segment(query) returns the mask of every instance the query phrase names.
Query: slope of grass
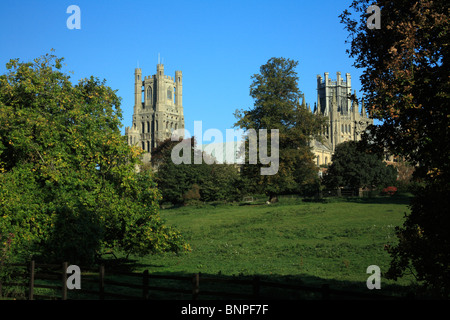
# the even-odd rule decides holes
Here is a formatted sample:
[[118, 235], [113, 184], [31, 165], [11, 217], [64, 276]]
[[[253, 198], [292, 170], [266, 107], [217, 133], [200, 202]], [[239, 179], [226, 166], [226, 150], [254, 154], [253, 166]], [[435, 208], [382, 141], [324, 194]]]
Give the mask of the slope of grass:
[[[142, 269], [147, 269], [153, 273], [177, 273], [190, 274], [198, 272], [206, 274], [231, 276], [236, 275], [257, 275], [269, 278], [293, 278], [300, 279], [304, 282], [329, 283], [335, 281], [339, 286], [366, 289], [366, 281], [369, 276], [365, 271], [369, 265], [378, 265], [384, 273], [389, 267], [390, 257], [384, 246], [396, 243], [395, 228], [403, 223], [405, 213], [409, 211], [407, 197], [357, 199], [338, 199], [321, 202], [304, 202], [300, 199], [287, 199], [271, 205], [206, 205], [195, 207], [186, 207], [162, 210], [161, 214], [168, 224], [175, 226], [183, 233], [192, 248], [192, 252], [178, 255], [172, 254], [150, 256], [139, 259]], [[411, 279], [402, 279], [397, 282], [390, 281], [382, 277], [382, 286], [392, 285], [409, 286]]]

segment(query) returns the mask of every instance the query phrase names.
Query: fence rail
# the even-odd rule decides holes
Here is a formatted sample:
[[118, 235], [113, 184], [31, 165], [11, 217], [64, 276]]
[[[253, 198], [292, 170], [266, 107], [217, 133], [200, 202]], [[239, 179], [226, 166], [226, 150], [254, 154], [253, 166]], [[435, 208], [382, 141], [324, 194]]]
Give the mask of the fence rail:
[[[272, 282], [263, 280], [256, 276], [251, 279], [227, 279], [202, 276], [198, 273], [188, 276], [166, 275], [157, 275], [149, 274], [148, 270], [139, 273], [131, 272], [108, 272], [108, 279], [103, 265], [99, 267], [98, 272], [90, 272], [82, 274], [83, 289], [77, 290], [67, 290], [67, 271], [68, 263], [64, 262], [60, 265], [36, 264], [33, 260], [28, 264], [7, 264], [11, 267], [26, 268], [26, 272], [21, 281], [0, 282], [0, 298], [3, 290], [8, 287], [22, 287], [25, 293], [24, 298], [29, 300], [40, 299], [60, 300], [77, 299], [73, 297], [68, 297], [68, 292], [82, 295], [81, 299], [87, 299], [86, 295], [103, 300], [108, 297], [118, 299], [149, 299], [150, 292], [168, 292], [181, 294], [189, 296], [193, 301], [203, 297], [219, 297], [233, 299], [265, 299], [278, 298], [265, 295], [261, 293], [263, 288], [273, 288], [317, 294], [323, 299], [330, 299], [330, 295], [351, 297], [362, 299], [397, 299], [399, 298], [371, 293], [354, 292], [343, 290], [331, 289], [329, 285], [325, 284], [320, 287], [315, 287], [298, 284]], [[212, 291], [206, 285], [206, 289], [200, 289], [200, 284], [209, 284], [236, 285], [241, 286], [240, 292], [220, 291]], [[151, 283], [155, 280], [169, 280], [182, 282], [176, 286], [163, 286]], [[134, 295], [119, 292], [127, 289], [135, 289], [140, 290], [140, 295]], [[135, 282], [110, 279], [117, 276], [135, 278]], [[34, 293], [36, 288], [52, 290], [53, 294]], [[90, 287], [86, 288], [86, 283], [97, 285], [97, 289]], [[106, 291], [115, 288], [116, 292]]]

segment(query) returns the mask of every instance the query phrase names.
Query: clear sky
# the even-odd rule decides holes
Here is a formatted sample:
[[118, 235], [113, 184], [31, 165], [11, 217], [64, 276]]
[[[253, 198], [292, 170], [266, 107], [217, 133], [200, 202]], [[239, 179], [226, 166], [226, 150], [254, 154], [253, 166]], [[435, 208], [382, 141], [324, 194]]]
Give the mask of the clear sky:
[[[225, 130], [233, 127], [236, 120], [233, 114], [236, 109], [250, 109], [254, 103], [248, 93], [252, 75], [259, 72], [259, 67], [264, 64], [272, 57], [282, 57], [298, 60], [299, 89], [305, 93], [306, 101], [313, 106], [317, 98], [316, 87], [317, 75], [328, 71], [332, 79], [336, 79], [336, 71], [352, 74], [352, 87], [361, 97], [359, 77], [362, 71], [352, 67], [353, 61], [345, 52], [349, 45], [345, 43], [348, 35], [338, 16], [350, 5], [351, 0], [327, 0], [317, 1], [283, 0], [272, 1], [260, 0], [192, 0], [188, 1], [116, 0], [51, 0], [0, 0], [0, 74], [6, 73], [5, 64], [12, 58], [29, 61], [54, 49], [57, 56], [65, 58], [66, 72], [75, 71], [71, 78], [74, 83], [81, 79], [92, 75], [107, 81], [107, 85], [118, 90], [118, 95], [122, 98], [123, 126], [131, 126], [134, 100], [134, 69], [139, 65], [144, 75], [155, 75], [159, 54], [167, 75], [174, 76], [176, 70], [183, 71], [183, 101], [186, 129], [193, 133], [194, 121], [202, 121], [203, 131], [212, 128], [222, 131], [225, 138]], [[67, 29], [66, 22], [71, 14], [65, 12], [72, 3], [81, 8], [81, 29]]]

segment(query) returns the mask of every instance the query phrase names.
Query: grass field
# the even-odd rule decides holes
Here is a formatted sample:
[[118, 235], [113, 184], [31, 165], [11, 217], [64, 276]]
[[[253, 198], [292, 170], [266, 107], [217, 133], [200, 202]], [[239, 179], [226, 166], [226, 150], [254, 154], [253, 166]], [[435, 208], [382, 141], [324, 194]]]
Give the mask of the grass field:
[[[224, 280], [248, 279], [257, 276], [264, 281], [303, 285], [319, 288], [326, 283], [333, 289], [343, 289], [354, 292], [371, 293], [365, 284], [370, 274], [365, 273], [369, 265], [378, 265], [382, 273], [388, 270], [391, 259], [384, 246], [396, 244], [395, 227], [403, 224], [405, 214], [409, 211], [408, 204], [411, 197], [405, 196], [368, 198], [328, 198], [321, 202], [306, 201], [294, 198], [288, 199], [281, 198], [279, 203], [267, 205], [264, 201], [238, 204], [210, 204], [160, 210], [167, 224], [178, 227], [193, 249], [190, 253], [151, 255], [142, 258], [134, 257], [127, 261], [112, 258], [105, 261], [107, 273], [119, 265], [130, 271], [140, 272], [146, 270], [155, 275], [191, 276], [195, 273], [201, 273], [201, 279], [212, 277]], [[412, 277], [406, 277], [395, 282], [381, 276], [381, 289], [376, 292], [386, 296], [404, 296], [417, 288]], [[293, 291], [269, 287], [262, 295], [284, 299], [320, 299], [320, 295], [298, 290]], [[227, 281], [215, 287], [201, 281], [201, 292], [216, 291], [251, 293], [251, 287], [234, 286]], [[189, 291], [192, 285], [190, 281], [151, 279], [151, 285], [169, 288], [179, 288]], [[150, 299], [191, 299], [191, 294], [162, 292], [151, 290]], [[142, 281], [119, 274], [108, 276], [109, 280], [138, 285]], [[143, 290], [116, 288], [109, 286], [108, 292], [139, 296]], [[36, 289], [35, 294], [58, 296], [57, 290], [51, 294], [50, 289]], [[83, 289], [97, 288], [99, 284], [83, 281]], [[92, 298], [81, 292], [79, 297], [70, 292], [72, 298]], [[97, 277], [95, 272], [90, 276]]]
[[[387, 271], [391, 256], [384, 250], [385, 245], [396, 244], [395, 227], [402, 225], [409, 201], [409, 196], [396, 196], [391, 197], [340, 199], [328, 199], [323, 202], [305, 202], [300, 199], [282, 199], [276, 204], [225, 204], [175, 208], [161, 210], [161, 214], [167, 224], [175, 226], [182, 232], [192, 248], [192, 252], [178, 255], [168, 254], [144, 257], [135, 261], [141, 270], [148, 269], [151, 273], [172, 274], [190, 274], [199, 272], [209, 275], [234, 276], [256, 276], [275, 281], [281, 280], [319, 286], [324, 283], [339, 288], [367, 291], [366, 280], [370, 275], [366, 273], [367, 266], [378, 265], [382, 273]], [[413, 278], [403, 278], [396, 282], [381, 277], [382, 293], [387, 294], [405, 291], [412, 283]]]

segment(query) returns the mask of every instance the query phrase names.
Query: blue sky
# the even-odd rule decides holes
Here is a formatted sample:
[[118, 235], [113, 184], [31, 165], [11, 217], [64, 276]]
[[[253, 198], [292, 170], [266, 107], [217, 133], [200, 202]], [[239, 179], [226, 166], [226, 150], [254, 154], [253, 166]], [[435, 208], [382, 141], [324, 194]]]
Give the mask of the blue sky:
[[[333, 0], [313, 1], [287, 0], [269, 1], [261, 0], [219, 1], [205, 0], [177, 1], [94, 0], [86, 1], [1, 0], [0, 5], [0, 74], [6, 73], [5, 64], [12, 58], [29, 61], [54, 49], [57, 57], [65, 57], [66, 71], [73, 71], [71, 78], [74, 83], [81, 79], [92, 75], [107, 81], [107, 85], [118, 90], [118, 95], [122, 98], [123, 128], [131, 125], [134, 99], [134, 69], [139, 65], [144, 75], [155, 75], [159, 54], [164, 64], [166, 75], [174, 76], [175, 70], [183, 71], [183, 102], [186, 128], [193, 134], [194, 121], [202, 121], [203, 131], [212, 128], [222, 131], [225, 137], [225, 130], [233, 127], [236, 120], [233, 114], [236, 109], [250, 109], [254, 103], [248, 93], [252, 75], [259, 72], [259, 67], [264, 64], [272, 57], [283, 57], [298, 60], [299, 89], [305, 93], [307, 103], [313, 106], [316, 101], [316, 76], [328, 71], [334, 80], [337, 72], [352, 74], [352, 87], [361, 97], [359, 77], [362, 71], [352, 67], [353, 61], [345, 51], [350, 46], [344, 42], [348, 35], [338, 17], [343, 10], [349, 7], [351, 0]], [[73, 4], [81, 8], [81, 30], [69, 30], [65, 24], [70, 15], [65, 10]]]

